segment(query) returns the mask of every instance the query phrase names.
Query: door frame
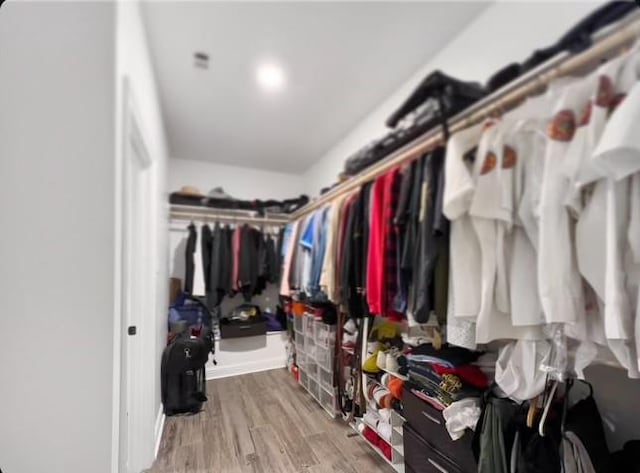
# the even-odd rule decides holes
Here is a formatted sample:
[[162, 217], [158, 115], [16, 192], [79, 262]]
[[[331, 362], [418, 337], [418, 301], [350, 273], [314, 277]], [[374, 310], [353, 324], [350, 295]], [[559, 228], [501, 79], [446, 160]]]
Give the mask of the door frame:
[[[124, 359], [123, 355], [125, 347], [122, 341], [127, 341], [126, 308], [127, 286], [131, 283], [129, 274], [128, 249], [133, 243], [127, 236], [129, 230], [127, 220], [133, 209], [130, 192], [127, 188], [127, 172], [137, 166], [146, 176], [147, 181], [148, 201], [151, 207], [150, 211], [155, 210], [150, 179], [151, 167], [153, 163], [141, 125], [142, 121], [130, 80], [125, 76], [121, 83], [121, 99], [116, 107], [116, 139], [117, 145], [115, 172], [115, 244], [114, 279], [113, 384], [112, 407], [112, 473], [134, 473], [121, 466], [128, 461], [134, 465], [142, 463], [138, 459], [141, 454], [137, 440], [144, 436], [144, 420], [143, 409], [148, 390], [154, 388], [152, 373], [148, 370], [144, 370], [144, 354], [153, 351], [153, 337], [155, 332], [153, 321], [144, 319], [144, 314], [140, 315], [136, 337], [136, 348]], [[121, 414], [126, 408], [133, 414], [128, 425], [122, 425]], [[154, 288], [152, 280], [145, 286], [149, 290], [150, 312], [154, 309], [152, 298]], [[120, 441], [126, 427], [128, 432], [126, 452], [122, 452]], [[155, 256], [152, 251], [149, 256], [153, 259]], [[126, 363], [126, 369], [123, 373], [123, 363]], [[135, 165], [129, 160], [137, 160]], [[155, 439], [148, 439], [153, 444]]]

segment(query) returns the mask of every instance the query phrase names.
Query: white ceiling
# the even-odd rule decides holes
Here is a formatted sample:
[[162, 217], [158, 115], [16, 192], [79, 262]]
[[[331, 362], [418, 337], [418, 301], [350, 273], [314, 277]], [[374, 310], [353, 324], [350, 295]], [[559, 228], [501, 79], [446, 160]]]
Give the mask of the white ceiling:
[[[485, 2], [442, 2], [421, 3], [380, 2], [258, 2], [149, 2], [144, 5], [151, 48], [159, 83], [162, 105], [172, 157], [176, 157], [295, 173], [306, 170], [452, 38], [485, 7]], [[287, 77], [287, 86], [280, 93], [270, 94], [256, 86], [255, 66], [264, 59], [276, 61], [284, 67]], [[193, 55], [196, 50], [210, 55], [209, 70], [195, 69]]]

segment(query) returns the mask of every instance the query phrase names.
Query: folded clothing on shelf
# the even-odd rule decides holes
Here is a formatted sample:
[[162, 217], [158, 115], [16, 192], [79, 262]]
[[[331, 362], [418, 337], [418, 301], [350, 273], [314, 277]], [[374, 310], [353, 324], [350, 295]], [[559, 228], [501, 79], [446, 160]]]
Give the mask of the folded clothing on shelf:
[[470, 364], [478, 359], [482, 354], [481, 352], [473, 351], [463, 348], [449, 345], [445, 345], [438, 349], [431, 344], [423, 344], [412, 349], [407, 358], [417, 360], [427, 361], [440, 364], [440, 365], [453, 367]]

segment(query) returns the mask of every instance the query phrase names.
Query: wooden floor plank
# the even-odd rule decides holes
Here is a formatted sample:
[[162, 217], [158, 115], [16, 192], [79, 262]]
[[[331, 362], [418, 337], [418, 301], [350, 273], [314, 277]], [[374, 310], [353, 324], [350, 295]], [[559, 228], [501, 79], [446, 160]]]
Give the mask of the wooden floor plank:
[[369, 448], [360, 437], [351, 435], [353, 430], [340, 421], [331, 419], [312, 397], [297, 385], [286, 370], [274, 370], [210, 381], [207, 385], [208, 400], [202, 412], [193, 416], [167, 418], [158, 456], [150, 473], [393, 473], [392, 469]]

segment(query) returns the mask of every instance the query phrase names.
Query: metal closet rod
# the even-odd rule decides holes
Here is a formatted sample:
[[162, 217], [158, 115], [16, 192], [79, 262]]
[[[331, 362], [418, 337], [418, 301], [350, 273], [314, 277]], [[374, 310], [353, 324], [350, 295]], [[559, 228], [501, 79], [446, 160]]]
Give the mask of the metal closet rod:
[[[560, 54], [524, 76], [487, 97], [449, 120], [448, 125], [451, 134], [480, 123], [491, 116], [495, 116], [515, 107], [524, 99], [546, 87], [552, 80], [578, 72], [582, 72], [596, 61], [603, 59], [612, 54], [617, 53], [640, 35], [640, 15], [633, 14], [596, 35], [590, 48], [576, 55]], [[395, 167], [412, 161], [435, 147], [443, 141], [443, 133], [438, 126], [372, 166], [362, 171], [292, 214], [290, 220], [296, 220], [344, 195], [375, 179]]]
[[198, 212], [200, 213], [177, 211], [170, 211], [170, 219], [191, 220], [209, 220], [227, 223], [241, 223], [265, 225], [281, 226], [285, 225], [290, 221], [286, 218], [260, 217], [224, 215], [212, 213]]

